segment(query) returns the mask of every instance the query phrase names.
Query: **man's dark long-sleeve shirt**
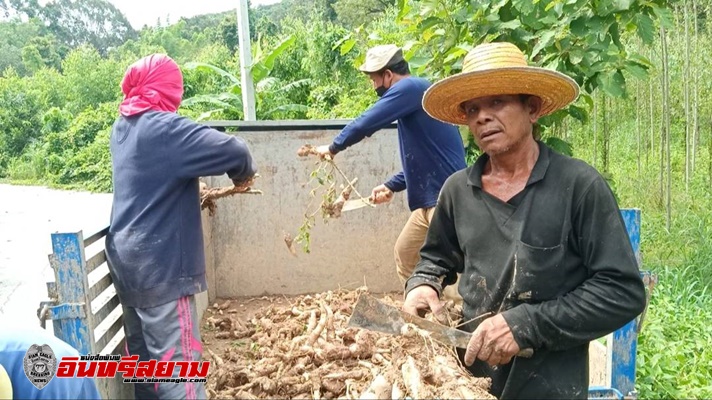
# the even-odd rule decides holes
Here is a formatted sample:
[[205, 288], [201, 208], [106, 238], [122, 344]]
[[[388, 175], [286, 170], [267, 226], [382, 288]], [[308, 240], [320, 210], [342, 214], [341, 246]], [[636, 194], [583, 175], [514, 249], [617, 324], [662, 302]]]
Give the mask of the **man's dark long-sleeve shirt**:
[[115, 287], [123, 305], [141, 308], [154, 307], [180, 298], [207, 290], [199, 192], [199, 177], [227, 174], [232, 179], [243, 180], [256, 174], [256, 167], [246, 143], [241, 139], [199, 124], [173, 113], [149, 111], [135, 116], [119, 118], [113, 126], [110, 145], [112, 159], [114, 188], [110, 227], [106, 240], [106, 252]]
[[355, 144], [397, 120], [400, 154], [403, 171], [395, 174], [384, 185], [394, 192], [407, 191], [408, 203], [411, 210], [433, 207], [444, 182], [451, 174], [466, 167], [464, 146], [458, 130], [455, 126], [433, 119], [422, 109], [422, 98], [430, 83], [425, 79], [409, 76], [398, 81], [369, 109], [345, 127], [335, 139], [330, 147], [330, 151], [335, 154]]
[[[586, 398], [588, 386], [588, 345], [590, 341], [608, 334], [634, 319], [645, 307], [645, 292], [633, 250], [617, 203], [607, 184], [597, 171], [583, 162], [556, 153], [539, 141], [540, 154], [524, 190], [506, 203], [483, 191], [481, 177], [489, 156], [484, 155], [471, 167], [452, 176], [445, 184], [421, 252], [421, 261], [406, 285], [406, 291], [425, 283], [441, 292], [441, 277], [446, 276], [444, 284], [454, 282], [456, 272], [462, 274], [458, 289], [464, 301], [464, 321], [489, 312], [501, 312], [520, 348], [534, 348], [532, 359], [516, 358], [509, 364], [495, 369], [478, 360], [470, 369], [476, 376], [489, 376], [493, 379], [492, 394], [502, 398]], [[470, 322], [464, 329], [474, 331], [478, 325]]]

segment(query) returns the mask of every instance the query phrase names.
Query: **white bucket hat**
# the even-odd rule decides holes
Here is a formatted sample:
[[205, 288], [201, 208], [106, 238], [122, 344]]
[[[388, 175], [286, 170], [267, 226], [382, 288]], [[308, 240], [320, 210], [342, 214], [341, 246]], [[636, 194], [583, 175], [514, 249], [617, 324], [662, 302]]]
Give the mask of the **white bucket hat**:
[[402, 53], [402, 49], [392, 44], [388, 44], [386, 45], [382, 45], [376, 46], [368, 50], [365, 61], [359, 68], [360, 71], [367, 73], [371, 73], [380, 71], [385, 68], [404, 60]]

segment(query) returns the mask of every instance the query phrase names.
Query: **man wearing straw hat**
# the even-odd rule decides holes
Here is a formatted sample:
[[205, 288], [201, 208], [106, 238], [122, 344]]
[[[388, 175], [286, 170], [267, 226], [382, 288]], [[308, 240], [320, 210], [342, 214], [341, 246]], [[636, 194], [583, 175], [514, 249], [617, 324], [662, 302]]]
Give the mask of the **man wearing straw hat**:
[[[406, 284], [405, 311], [415, 314], [431, 310], [435, 315], [443, 311], [437, 295], [461, 273], [458, 288], [463, 299], [464, 329], [473, 333], [467, 350], [458, 352], [473, 375], [492, 378], [491, 393], [500, 398], [588, 398], [588, 343], [613, 331], [634, 319], [645, 307], [645, 291], [617, 202], [602, 175], [586, 163], [557, 153], [538, 140], [533, 128], [538, 118], [565, 107], [578, 96], [579, 88], [574, 80], [556, 71], [528, 66], [523, 53], [509, 42], [478, 45], [466, 56], [461, 73], [434, 84], [424, 95], [424, 109], [433, 117], [446, 122], [468, 126], [483, 154], [473, 166], [453, 174], [444, 184], [415, 272]], [[515, 356], [523, 349], [533, 350], [533, 356], [525, 358]]]
[[[368, 74], [380, 99], [370, 108], [343, 129], [335, 138], [332, 144], [318, 147], [319, 155], [332, 157], [389, 125], [396, 120], [400, 147], [400, 154], [403, 170], [372, 190], [370, 200], [375, 204], [385, 203], [391, 200], [396, 192], [406, 191], [411, 215], [396, 241], [394, 251], [397, 274], [403, 284], [412, 273], [419, 259], [419, 251], [423, 243], [438, 195], [445, 180], [453, 173], [466, 167], [464, 147], [459, 131], [455, 126], [441, 122], [429, 116], [422, 108], [422, 98], [430, 82], [422, 78], [411, 76], [408, 64], [399, 47], [390, 44], [377, 46], [368, 50], [365, 62], [360, 68], [363, 73]], [[446, 291], [445, 296], [458, 302], [462, 299], [451, 289]]]

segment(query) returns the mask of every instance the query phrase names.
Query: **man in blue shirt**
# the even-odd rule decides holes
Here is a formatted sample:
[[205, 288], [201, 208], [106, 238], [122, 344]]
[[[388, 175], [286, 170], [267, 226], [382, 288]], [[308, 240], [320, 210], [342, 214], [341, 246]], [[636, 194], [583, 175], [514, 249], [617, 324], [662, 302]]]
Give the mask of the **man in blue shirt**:
[[[384, 183], [373, 188], [370, 199], [375, 205], [390, 201], [396, 192], [406, 191], [411, 215], [396, 242], [394, 251], [398, 277], [403, 285], [410, 276], [419, 260], [419, 251], [424, 241], [442, 185], [451, 174], [466, 167], [464, 146], [458, 130], [454, 125], [446, 124], [430, 117], [422, 108], [422, 98], [431, 83], [425, 79], [411, 76], [407, 61], [403, 57], [402, 50], [394, 45], [381, 45], [370, 49], [367, 53], [365, 62], [359, 70], [368, 74], [380, 99], [370, 108], [345, 127], [330, 145], [321, 146], [316, 149], [322, 157], [332, 157], [397, 120], [401, 162], [403, 169]], [[444, 295], [459, 300], [458, 294], [454, 291]]]
[[[32, 328], [16, 328], [4, 325], [0, 332], [0, 365], [8, 373], [11, 395], [16, 399], [101, 399], [94, 380], [90, 378], [61, 378], [55, 377], [50, 380], [48, 384], [41, 389], [37, 389], [27, 377], [24, 370], [23, 363], [25, 355], [32, 345], [47, 345], [51, 348], [58, 363], [64, 356], [71, 356], [76, 357], [80, 356], [79, 352], [68, 344], [40, 327]], [[0, 388], [7, 390], [7, 381], [0, 380]], [[0, 389], [0, 400], [8, 393]]]

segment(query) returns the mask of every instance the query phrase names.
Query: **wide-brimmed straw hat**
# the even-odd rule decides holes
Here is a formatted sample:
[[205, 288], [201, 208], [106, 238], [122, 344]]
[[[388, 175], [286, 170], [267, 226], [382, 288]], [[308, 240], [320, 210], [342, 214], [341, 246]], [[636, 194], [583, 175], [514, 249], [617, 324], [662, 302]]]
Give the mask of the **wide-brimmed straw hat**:
[[548, 115], [566, 106], [577, 98], [580, 90], [578, 84], [571, 78], [559, 72], [539, 67], [529, 66], [522, 51], [511, 43], [498, 42], [478, 45], [467, 54], [464, 60], [462, 72], [435, 83], [424, 93], [423, 106], [426, 112], [434, 118], [453, 124], [466, 125], [467, 121], [465, 113], [461, 106], [463, 102], [484, 96], [526, 94], [538, 96], [543, 100], [540, 116]]

